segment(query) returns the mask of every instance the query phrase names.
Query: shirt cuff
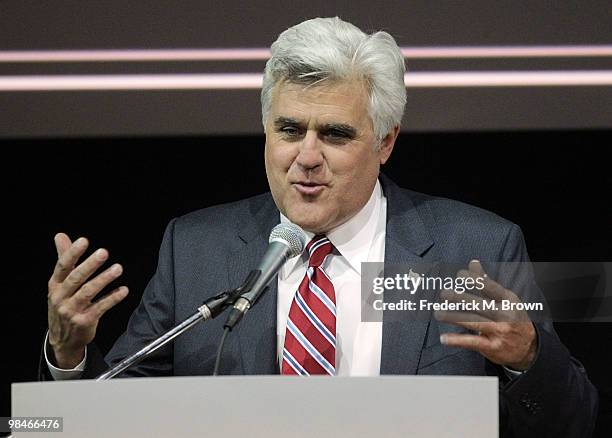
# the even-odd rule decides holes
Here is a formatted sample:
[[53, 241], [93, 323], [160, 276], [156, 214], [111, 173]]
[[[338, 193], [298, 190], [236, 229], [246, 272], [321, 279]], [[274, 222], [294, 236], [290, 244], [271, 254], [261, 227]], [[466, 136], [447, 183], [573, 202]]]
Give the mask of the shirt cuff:
[[519, 371], [511, 369], [505, 366], [502, 366], [505, 373], [508, 378], [512, 379], [517, 377], [525, 373], [525, 371]]
[[50, 362], [48, 354], [48, 349], [50, 346], [48, 342], [48, 330], [44, 340], [45, 344], [44, 353], [46, 362], [50, 373], [54, 380], [62, 380], [79, 379], [85, 369], [85, 365], [87, 357], [87, 347], [85, 348], [85, 352], [83, 360], [76, 366], [71, 369], [63, 369], [56, 367]]

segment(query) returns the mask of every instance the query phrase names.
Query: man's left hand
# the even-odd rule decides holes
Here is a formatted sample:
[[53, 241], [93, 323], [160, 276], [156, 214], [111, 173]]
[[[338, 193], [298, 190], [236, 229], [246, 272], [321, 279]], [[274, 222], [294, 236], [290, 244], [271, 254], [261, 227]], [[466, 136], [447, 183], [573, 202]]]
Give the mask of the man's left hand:
[[481, 291], [483, 298], [468, 293], [458, 294], [454, 291], [445, 290], [441, 292], [441, 298], [450, 302], [494, 300], [497, 305], [497, 310], [484, 310], [481, 305], [479, 310], [474, 312], [454, 311], [436, 311], [434, 315], [439, 321], [460, 326], [475, 332], [474, 334], [447, 333], [441, 335], [441, 342], [448, 346], [464, 348], [476, 351], [494, 363], [519, 371], [527, 370], [534, 362], [537, 350], [537, 336], [533, 324], [525, 310], [501, 310], [501, 300], [507, 300], [514, 304], [522, 302], [516, 294], [487, 277], [479, 261], [471, 261], [468, 270], [459, 271], [458, 276], [478, 278], [483, 278], [484, 287]]

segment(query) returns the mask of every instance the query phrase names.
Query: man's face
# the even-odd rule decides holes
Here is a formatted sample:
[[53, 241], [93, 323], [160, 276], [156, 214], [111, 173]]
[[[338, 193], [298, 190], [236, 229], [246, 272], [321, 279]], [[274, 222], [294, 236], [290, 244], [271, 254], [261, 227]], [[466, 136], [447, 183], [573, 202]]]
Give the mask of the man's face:
[[362, 208], [370, 197], [379, 173], [380, 165], [385, 163], [391, 153], [398, 130], [397, 128], [383, 140], [381, 147], [377, 148], [372, 122], [367, 111], [367, 92], [360, 81], [344, 81], [307, 87], [301, 84], [279, 83], [273, 91], [272, 103], [266, 124], [265, 164], [268, 180], [274, 200], [280, 211], [294, 223], [313, 233], [325, 233], [348, 220]]

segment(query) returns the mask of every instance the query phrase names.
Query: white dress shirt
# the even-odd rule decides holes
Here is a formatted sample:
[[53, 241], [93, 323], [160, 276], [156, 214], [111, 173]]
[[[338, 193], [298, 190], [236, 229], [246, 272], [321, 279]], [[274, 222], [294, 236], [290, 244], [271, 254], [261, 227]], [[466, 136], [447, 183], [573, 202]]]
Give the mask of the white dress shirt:
[[[361, 322], [361, 262], [384, 262], [386, 224], [386, 200], [379, 182], [377, 181], [371, 197], [363, 208], [349, 220], [325, 234], [334, 246], [334, 250], [326, 259], [323, 268], [333, 283], [336, 296], [336, 376], [377, 376], [380, 372], [382, 337], [382, 322]], [[278, 362], [281, 363], [287, 320], [292, 301], [308, 267], [308, 253], [304, 252], [301, 256], [289, 260], [281, 269], [278, 276], [277, 327], [277, 344]], [[281, 214], [281, 223], [289, 220]], [[309, 241], [314, 233], [307, 233]]]

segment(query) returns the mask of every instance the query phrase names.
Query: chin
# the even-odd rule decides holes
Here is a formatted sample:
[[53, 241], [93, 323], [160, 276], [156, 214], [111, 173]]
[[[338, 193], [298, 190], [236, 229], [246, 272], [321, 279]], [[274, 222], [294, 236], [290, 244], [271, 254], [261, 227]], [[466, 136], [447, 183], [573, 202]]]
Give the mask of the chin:
[[297, 216], [289, 219], [294, 223], [299, 226], [306, 231], [312, 232], [316, 234], [321, 230], [322, 224], [318, 221], [303, 217]]
[[295, 209], [286, 215], [290, 221], [307, 231], [315, 233], [323, 232], [327, 224], [326, 217], [319, 214], [315, 214], [311, 211], [308, 211], [308, 207]]

